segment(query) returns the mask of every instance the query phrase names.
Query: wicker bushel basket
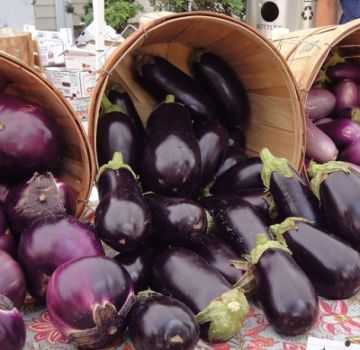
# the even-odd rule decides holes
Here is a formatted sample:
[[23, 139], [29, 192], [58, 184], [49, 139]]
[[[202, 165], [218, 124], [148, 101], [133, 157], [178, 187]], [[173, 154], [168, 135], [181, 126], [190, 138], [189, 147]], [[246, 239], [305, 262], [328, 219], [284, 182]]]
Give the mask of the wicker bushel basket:
[[87, 139], [85, 131], [68, 103], [48, 82], [22, 62], [4, 53], [0, 52], [0, 90], [2, 94], [9, 95], [16, 95], [41, 107], [48, 116], [54, 119], [60, 130], [63, 143], [62, 151], [63, 153], [62, 159], [55, 172], [55, 175], [64, 180], [70, 187], [77, 200], [76, 216], [80, 216], [83, 211], [91, 189], [94, 172], [94, 163], [91, 149]]
[[167, 59], [185, 72], [189, 74], [188, 58], [194, 48], [203, 48], [219, 55], [230, 64], [244, 84], [250, 99], [251, 115], [249, 128], [246, 133], [248, 155], [255, 155], [265, 146], [269, 147], [276, 155], [288, 158], [293, 166], [298, 169], [301, 167], [304, 154], [304, 119], [296, 84], [284, 60], [274, 47], [254, 30], [245, 24], [230, 17], [208, 12], [192, 12], [164, 17], [146, 25], [134, 33], [113, 53], [100, 75], [89, 108], [89, 134], [90, 140], [96, 155], [96, 134], [101, 98], [107, 85], [116, 82], [121, 84], [130, 95], [143, 121], [146, 122], [150, 113], [157, 103], [150, 97], [136, 81], [135, 54], [139, 51], [161, 56]]

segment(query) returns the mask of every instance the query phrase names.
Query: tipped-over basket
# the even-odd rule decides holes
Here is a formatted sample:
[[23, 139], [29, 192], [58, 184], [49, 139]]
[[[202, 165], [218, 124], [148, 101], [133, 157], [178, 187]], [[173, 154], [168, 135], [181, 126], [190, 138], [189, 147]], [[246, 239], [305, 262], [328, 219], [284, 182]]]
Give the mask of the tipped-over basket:
[[228, 16], [207, 12], [190, 12], [163, 17], [142, 27], [134, 33], [113, 53], [100, 75], [89, 106], [89, 137], [96, 156], [96, 133], [101, 99], [108, 84], [119, 82], [130, 95], [143, 121], [146, 122], [150, 113], [157, 104], [136, 80], [135, 54], [140, 51], [163, 57], [190, 75], [188, 60], [193, 49], [199, 48], [206, 49], [222, 57], [234, 69], [244, 85], [249, 96], [251, 109], [250, 124], [246, 132], [247, 148], [248, 155], [256, 155], [265, 146], [278, 156], [286, 157], [295, 168], [300, 169], [303, 161], [304, 153], [304, 119], [296, 84], [284, 60], [274, 47], [253, 29], [243, 23]]
[[42, 108], [46, 115], [55, 121], [59, 129], [62, 142], [62, 156], [61, 161], [54, 172], [55, 175], [65, 181], [70, 187], [77, 201], [76, 214], [79, 217], [82, 213], [91, 189], [94, 172], [94, 163], [91, 149], [84, 129], [69, 104], [52, 85], [26, 65], [19, 60], [7, 54], [0, 52], [0, 93], [7, 95], [15, 95], [36, 105]]

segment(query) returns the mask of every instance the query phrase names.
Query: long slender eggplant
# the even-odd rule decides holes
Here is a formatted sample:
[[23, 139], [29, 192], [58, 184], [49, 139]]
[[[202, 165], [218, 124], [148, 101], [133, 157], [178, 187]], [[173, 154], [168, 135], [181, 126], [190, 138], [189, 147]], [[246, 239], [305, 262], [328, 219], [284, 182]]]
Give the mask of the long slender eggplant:
[[96, 147], [99, 166], [103, 165], [112, 159], [114, 152], [121, 152], [123, 156], [124, 162], [133, 168], [135, 172], [138, 172], [140, 157], [143, 147], [143, 135], [139, 133], [137, 127], [132, 118], [125, 114], [123, 110], [117, 105], [111, 103], [108, 99], [105, 94], [102, 99], [102, 113], [99, 117], [96, 134]]
[[276, 206], [280, 221], [290, 217], [295, 216], [302, 217], [312, 222], [319, 227], [324, 227], [324, 219], [320, 209], [320, 204], [316, 197], [312, 192], [310, 188], [302, 177], [290, 166], [285, 158], [278, 158], [272, 155], [269, 149], [265, 148], [260, 151], [260, 156], [263, 163], [263, 167], [262, 176], [265, 188], [270, 191]]
[[[108, 167], [113, 170], [106, 171], [115, 171], [118, 173], [116, 177], [119, 181], [114, 192], [109, 191], [107, 195], [102, 198], [95, 212], [95, 229], [101, 239], [115, 250], [122, 252], [134, 249], [141, 245], [148, 238], [151, 228], [151, 216], [148, 207], [141, 194], [139, 186], [133, 173], [129, 170], [128, 166], [123, 167], [121, 160], [117, 164], [116, 153], [113, 160], [109, 162]], [[102, 177], [101, 173], [107, 169], [107, 166], [103, 166], [98, 174], [98, 178]], [[125, 175], [120, 173], [129, 173]], [[132, 177], [132, 181], [129, 181]]]
[[201, 158], [199, 145], [191, 125], [190, 115], [186, 107], [174, 102], [174, 97], [169, 95], [165, 102], [161, 103], [150, 115], [146, 128], [146, 133], [147, 137], [142, 162], [142, 179], [148, 189], [162, 195], [184, 197], [190, 196], [197, 188], [200, 177], [201, 169]]
[[236, 146], [244, 149], [246, 146], [246, 141], [244, 133], [241, 130], [237, 129], [230, 129], [228, 130], [229, 136], [228, 143], [229, 147], [234, 146]]
[[202, 188], [206, 186], [213, 178], [223, 161], [228, 147], [228, 134], [225, 128], [216, 120], [211, 120], [195, 126], [195, 132], [199, 142], [201, 158], [201, 174], [199, 186]]
[[241, 200], [227, 202], [223, 200], [216, 210], [215, 220], [218, 232], [222, 232], [221, 236], [241, 257], [250, 254], [251, 262], [254, 266], [254, 272], [256, 284], [256, 296], [269, 322], [278, 333], [290, 336], [303, 333], [311, 328], [316, 320], [318, 313], [318, 301], [311, 283], [303, 272], [291, 257], [289, 253], [279, 249], [275, 241], [269, 241], [270, 235], [266, 232], [267, 228], [255, 208]]
[[263, 183], [261, 177], [261, 173], [263, 165], [259, 157], [255, 157], [247, 160], [243, 162], [236, 164], [221, 175], [217, 177], [213, 184], [210, 188], [210, 193], [215, 195], [220, 194], [220, 195], [227, 194], [235, 194], [240, 191], [245, 190], [256, 188], [263, 188]]
[[294, 259], [307, 275], [311, 281], [316, 291], [319, 295], [329, 299], [346, 299], [356, 294], [360, 288], [360, 257], [359, 253], [343, 242], [328, 233], [317, 228], [302, 218], [288, 218], [280, 224], [269, 227], [279, 242], [285, 242], [292, 253]]
[[328, 227], [332, 233], [350, 243], [356, 250], [360, 251], [360, 176], [356, 171], [352, 170], [349, 164], [335, 161], [320, 165], [313, 162], [312, 161], [307, 171], [312, 179], [311, 184], [313, 191], [320, 200], [322, 210], [324, 214]]
[[207, 218], [205, 210], [198, 204], [190, 199], [182, 198], [165, 197], [154, 193], [145, 194], [144, 197], [150, 209], [153, 220], [154, 227], [158, 228], [158, 233], [168, 242], [174, 244], [184, 242], [192, 235], [202, 234], [206, 232], [207, 228]]
[[196, 321], [193, 312], [183, 303], [173, 298], [159, 295], [155, 295], [139, 301], [132, 307], [129, 319], [129, 330], [131, 340], [137, 350], [194, 350], [199, 338], [199, 327]]
[[170, 295], [186, 304], [196, 315], [196, 320], [201, 326], [202, 335], [207, 338], [210, 342], [226, 341], [238, 333], [245, 318], [248, 313], [249, 309], [246, 299], [241, 289], [237, 288], [231, 289], [231, 286], [218, 271], [197, 254], [188, 250], [181, 248], [170, 248], [160, 254], [156, 259], [153, 265], [153, 277], [152, 281], [154, 290], [158, 291], [166, 295]]
[[239, 163], [246, 161], [248, 158], [246, 154], [244, 149], [237, 146], [229, 146], [226, 152], [224, 159], [222, 163], [218, 169], [214, 177], [215, 178], [219, 177], [220, 176], [233, 166]]
[[210, 52], [199, 50], [193, 54], [192, 70], [195, 77], [206, 89], [214, 100], [219, 110], [218, 114], [222, 121], [229, 127], [239, 127], [245, 125], [249, 117], [250, 109], [248, 97], [245, 89], [236, 72], [220, 57]]
[[193, 79], [188, 75], [172, 64], [163, 58], [146, 54], [138, 54], [137, 59], [137, 67], [143, 83], [148, 92], [160, 101], [164, 100], [167, 94], [171, 94], [175, 96], [177, 100], [188, 106], [191, 112], [192, 118], [199, 122], [214, 119], [216, 115], [215, 106], [213, 102], [202, 87]]
[[345, 62], [341, 62], [333, 66], [331, 66], [327, 69], [326, 74], [331, 81], [336, 82], [345, 79], [351, 79], [357, 82], [360, 82], [360, 67], [359, 63], [355, 62], [347, 61]]

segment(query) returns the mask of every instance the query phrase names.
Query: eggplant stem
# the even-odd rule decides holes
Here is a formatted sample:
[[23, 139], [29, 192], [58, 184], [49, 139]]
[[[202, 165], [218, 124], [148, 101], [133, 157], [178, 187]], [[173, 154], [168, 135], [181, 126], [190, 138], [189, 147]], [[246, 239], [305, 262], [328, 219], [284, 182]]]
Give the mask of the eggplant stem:
[[360, 109], [359, 107], [355, 107], [351, 109], [351, 118], [354, 122], [355, 121], [360, 124]]
[[207, 226], [206, 233], [211, 233], [214, 227], [214, 223], [215, 224], [212, 216], [211, 215], [208, 210], [204, 209], [205, 211], [206, 216], [207, 220]]
[[154, 56], [145, 53], [137, 52], [135, 58], [136, 64], [136, 68], [138, 72], [138, 73], [141, 77], [143, 76], [142, 71], [144, 66], [147, 65], [154, 64], [155, 62]]
[[146, 289], [148, 290], [140, 291], [136, 296], [137, 300], [143, 300], [153, 296], [162, 296], [162, 294], [155, 291], [151, 289]]
[[194, 63], [200, 63], [202, 55], [208, 52], [208, 50], [204, 49], [197, 49], [191, 54], [190, 59], [190, 64], [192, 65]]
[[275, 201], [270, 191], [268, 190], [266, 190], [263, 198], [267, 203], [269, 206], [268, 213], [269, 211], [269, 217], [272, 219], [276, 219], [278, 216], [278, 212]]
[[290, 230], [296, 229], [296, 223], [298, 222], [302, 222], [311, 224], [312, 222], [304, 218], [300, 217], [289, 217], [279, 224], [275, 224], [270, 226], [270, 230], [275, 237], [278, 242], [285, 245], [286, 243], [284, 236], [285, 233]]
[[7, 297], [4, 295], [0, 295], [0, 310], [4, 310], [9, 311], [13, 310], [15, 307], [11, 300]]
[[111, 84], [113, 85], [108, 85], [105, 90], [105, 94], [108, 95], [111, 91], [115, 91], [121, 93], [125, 93], [125, 91], [123, 87], [119, 84]]
[[239, 269], [245, 271], [244, 275], [235, 283], [233, 287], [237, 287], [242, 289], [246, 295], [250, 295], [255, 289], [256, 285], [254, 272], [253, 265], [252, 265], [248, 262], [244, 260], [231, 260], [230, 263], [235, 269]]
[[170, 343], [176, 344], [180, 344], [184, 343], [184, 339], [179, 335], [174, 335], [176, 336], [172, 336], [170, 339]]
[[175, 101], [175, 96], [170, 94], [169, 94], [167, 95], [166, 96], [166, 97], [164, 101], [164, 103], [174, 103]]
[[125, 113], [121, 107], [115, 104], [111, 103], [106, 94], [105, 93], [102, 97], [101, 102], [101, 116], [105, 115], [109, 113], [115, 112], [119, 112], [125, 114]]

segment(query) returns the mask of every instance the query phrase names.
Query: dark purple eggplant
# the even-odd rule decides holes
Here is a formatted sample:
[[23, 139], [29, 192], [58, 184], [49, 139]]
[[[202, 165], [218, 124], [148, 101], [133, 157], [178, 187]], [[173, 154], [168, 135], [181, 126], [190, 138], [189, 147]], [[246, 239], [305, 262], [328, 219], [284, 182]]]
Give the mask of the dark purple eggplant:
[[190, 199], [182, 198], [165, 197], [154, 193], [145, 194], [144, 197], [150, 209], [154, 227], [159, 229], [159, 233], [168, 243], [181, 243], [187, 240], [191, 234], [202, 234], [206, 232], [207, 228], [207, 218], [205, 210], [198, 204]]
[[139, 171], [140, 156], [143, 149], [143, 135], [138, 133], [137, 127], [133, 120], [127, 115], [123, 111], [119, 106], [111, 103], [105, 94], [102, 98], [102, 112], [99, 118], [96, 133], [96, 147], [98, 164], [101, 166], [111, 160], [115, 152], [121, 152], [125, 163], [129, 165], [135, 172]]
[[347, 62], [342, 62], [328, 68], [326, 72], [327, 77], [332, 81], [335, 82], [340, 81], [344, 79], [349, 79], [353, 80], [357, 82], [360, 82], [360, 64], [356, 62], [355, 62], [345, 61]]
[[7, 178], [4, 178], [0, 177], [0, 205], [3, 205], [5, 202], [7, 196], [10, 191], [18, 182], [16, 182], [14, 183], [11, 179]]
[[320, 200], [321, 206], [323, 212], [329, 229], [335, 235], [350, 243], [356, 250], [360, 251], [360, 176], [357, 172], [352, 170], [349, 164], [342, 162], [330, 162], [321, 165], [312, 162], [308, 169], [308, 173], [312, 179], [311, 183], [313, 191]]
[[231, 286], [218, 271], [197, 254], [188, 250], [181, 248], [169, 248], [161, 253], [156, 259], [153, 265], [153, 275], [152, 282], [154, 290], [158, 291], [165, 295], [171, 296], [179, 300], [188, 306], [196, 315], [196, 320], [201, 326], [201, 333], [211, 342], [226, 341], [238, 333], [245, 318], [248, 313], [249, 309], [246, 299], [241, 289], [237, 288], [231, 289]]
[[334, 141], [337, 146], [345, 146], [354, 142], [360, 140], [360, 126], [357, 122], [350, 119], [337, 119], [317, 126], [330, 137]]
[[131, 340], [136, 350], [193, 350], [198, 342], [200, 333], [198, 324], [192, 311], [183, 303], [173, 298], [159, 295], [155, 295], [139, 301], [132, 308], [129, 319], [129, 330]]
[[243, 190], [247, 190], [255, 188], [263, 188], [263, 183], [261, 179], [262, 163], [259, 157], [255, 157], [247, 160], [243, 162], [236, 164], [221, 175], [217, 177], [213, 184], [210, 188], [210, 193], [215, 195], [234, 194], [238, 192]]
[[201, 50], [197, 50], [193, 56], [192, 67], [193, 75], [208, 92], [210, 96], [215, 102], [218, 108], [218, 114], [224, 124], [232, 128], [243, 126], [247, 123], [250, 112], [250, 107], [247, 93], [242, 83], [237, 74], [230, 65], [225, 62], [221, 57], [212, 53]]
[[359, 90], [357, 85], [353, 80], [346, 79], [339, 82], [335, 85], [334, 90], [336, 98], [336, 110], [339, 111], [350, 108], [359, 106]]
[[344, 161], [358, 165], [360, 165], [360, 140], [357, 140], [350, 144], [342, 150], [338, 158], [340, 160]]
[[268, 148], [263, 148], [260, 153], [260, 157], [263, 163], [263, 169], [262, 176], [265, 188], [270, 191], [277, 209], [279, 220], [284, 220], [289, 217], [295, 216], [302, 217], [312, 222], [319, 227], [324, 227], [324, 219], [320, 209], [319, 202], [304, 179], [290, 166], [285, 158], [278, 158], [272, 155]]
[[110, 87], [107, 92], [107, 96], [109, 100], [112, 104], [115, 104], [121, 108], [123, 112], [131, 119], [136, 128], [138, 137], [143, 138], [144, 134], [144, 126], [142, 120], [141, 120], [137, 111], [129, 95], [121, 86], [117, 84]]
[[216, 120], [211, 120], [195, 126], [195, 132], [199, 142], [201, 158], [201, 172], [199, 185], [202, 189], [211, 181], [218, 170], [224, 159], [228, 146], [228, 134], [225, 128]]
[[199, 145], [191, 125], [190, 115], [186, 107], [174, 102], [173, 96], [169, 95], [165, 102], [161, 103], [150, 115], [146, 128], [146, 134], [147, 134], [142, 164], [142, 179], [147, 189], [163, 195], [171, 196], [186, 197], [191, 195], [196, 190], [200, 178], [201, 168], [201, 158]]
[[229, 146], [227, 150], [223, 161], [214, 177], [215, 179], [220, 176], [233, 166], [239, 163], [241, 163], [247, 160], [248, 158], [244, 149], [237, 146]]
[[285, 242], [291, 251], [294, 259], [307, 275], [310, 279], [316, 291], [319, 295], [329, 299], [346, 299], [356, 294], [360, 288], [360, 257], [359, 253], [343, 242], [328, 233], [317, 228], [301, 218], [289, 218], [280, 224], [269, 227], [279, 242]]
[[228, 132], [229, 135], [228, 144], [229, 147], [234, 146], [244, 149], [245, 149], [246, 145], [246, 140], [244, 135], [242, 131], [238, 129], [229, 129]]
[[132, 279], [135, 293], [148, 289], [150, 285], [151, 277], [151, 270], [152, 264], [155, 258], [159, 251], [155, 244], [150, 244], [148, 240], [144, 245], [134, 250], [116, 255], [114, 259], [124, 267], [127, 271]]
[[360, 107], [353, 107], [351, 108], [346, 108], [338, 112], [337, 111], [336, 118], [343, 118], [350, 119], [356, 122], [360, 123]]
[[335, 96], [332, 92], [327, 89], [323, 88], [313, 87], [315, 88], [311, 88], [306, 99], [305, 108], [305, 112], [308, 118], [312, 119], [312, 120], [326, 117], [330, 115], [334, 109], [336, 104], [336, 100]]
[[137, 67], [143, 83], [148, 92], [152, 95], [159, 101], [163, 101], [168, 94], [174, 95], [176, 99], [186, 105], [190, 109], [192, 118], [196, 121], [200, 122], [212, 119], [214, 119], [216, 115], [214, 103], [198, 83], [193, 79], [168, 61], [163, 58], [146, 54], [138, 54], [137, 59]]
[[8, 227], [6, 218], [2, 209], [0, 209], [0, 250], [2, 250], [6, 252], [14, 258], [16, 259], [17, 253], [17, 243], [14, 236], [13, 235], [10, 231]]

